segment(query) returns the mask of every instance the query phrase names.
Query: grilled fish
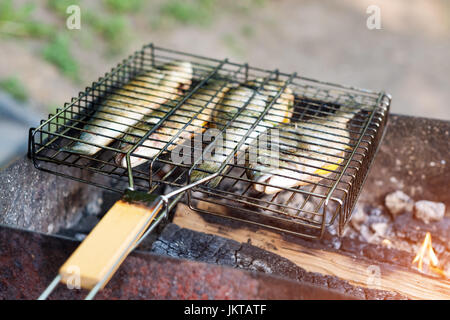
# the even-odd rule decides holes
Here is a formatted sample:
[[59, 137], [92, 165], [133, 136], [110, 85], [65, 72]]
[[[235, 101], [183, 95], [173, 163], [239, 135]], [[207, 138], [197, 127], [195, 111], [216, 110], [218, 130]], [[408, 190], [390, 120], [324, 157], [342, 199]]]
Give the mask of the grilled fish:
[[[195, 134], [204, 131], [211, 118], [211, 114], [216, 105], [230, 88], [226, 81], [219, 80], [215, 80], [200, 89], [189, 98], [170, 116], [166, 119], [164, 123], [143, 142], [141, 146], [137, 147], [130, 159], [131, 166], [134, 167], [147, 162], [149, 158], [154, 157], [191, 119], [192, 121], [182, 131], [171, 143], [166, 150], [171, 151], [178, 145], [183, 143], [187, 139], [191, 138]], [[121, 153], [116, 156], [116, 163], [127, 168], [125, 153], [129, 151], [156, 123], [144, 123], [128, 133], [126, 137], [130, 137], [121, 146]], [[159, 119], [166, 114], [159, 112]], [[172, 101], [175, 107], [178, 101]], [[140, 155], [147, 158], [142, 158], [138, 156]]]
[[[240, 86], [229, 91], [214, 111], [213, 115], [213, 119], [211, 127], [222, 130], [228, 125], [223, 138], [224, 143], [221, 151], [216, 149], [216, 153], [204, 161], [193, 170], [191, 174], [191, 181], [196, 181], [218, 171], [225, 160], [232, 154], [239, 143], [248, 131], [265, 110], [267, 106], [276, 96], [278, 91], [283, 87], [285, 88], [258, 125], [252, 130], [238, 152], [246, 149], [250, 142], [267, 129], [275, 125], [282, 123], [288, 123], [292, 114], [294, 97], [292, 91], [289, 87], [285, 86], [285, 82], [270, 80], [261, 88], [257, 91], [246, 86]], [[251, 86], [260, 84], [264, 80], [259, 79], [245, 84]], [[208, 184], [213, 187], [220, 183], [220, 178], [216, 178]]]
[[314, 119], [294, 124], [280, 126], [267, 131], [268, 135], [274, 134], [273, 130], [278, 130], [278, 148], [280, 152], [280, 159], [274, 157], [267, 148], [258, 150], [257, 162], [248, 164], [247, 176], [255, 182], [253, 186], [255, 190], [269, 194], [274, 194], [284, 190], [280, 188], [291, 188], [315, 183], [334, 173], [343, 161], [350, 142], [349, 132], [346, 128], [356, 109], [343, 108], [333, 115], [320, 119]]
[[102, 146], [107, 146], [116, 139], [122, 136], [128, 128], [138, 123], [144, 116], [161, 107], [161, 105], [172, 99], [175, 99], [179, 90], [190, 86], [193, 72], [190, 62], [181, 62], [177, 61], [163, 65], [160, 69], [155, 68], [150, 71], [136, 77], [130, 81], [120, 89], [116, 90], [105, 99], [92, 117], [89, 123], [84, 126], [83, 131], [79, 137], [80, 141], [62, 150], [87, 155], [93, 155], [100, 151]]

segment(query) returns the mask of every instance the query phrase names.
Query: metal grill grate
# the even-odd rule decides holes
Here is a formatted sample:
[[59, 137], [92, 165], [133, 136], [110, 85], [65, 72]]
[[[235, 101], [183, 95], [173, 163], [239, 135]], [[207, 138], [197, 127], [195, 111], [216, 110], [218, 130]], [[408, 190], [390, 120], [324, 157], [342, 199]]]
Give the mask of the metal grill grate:
[[[62, 176], [96, 185], [111, 190], [121, 192], [127, 187], [145, 192], [162, 193], [188, 185], [192, 180], [193, 172], [218, 173], [220, 178], [187, 190], [186, 201], [194, 210], [249, 222], [313, 238], [321, 236], [327, 227], [339, 223], [340, 231], [348, 220], [382, 137], [387, 118], [391, 98], [386, 94], [318, 81], [277, 71], [269, 71], [223, 60], [212, 59], [147, 45], [135, 53], [89, 87], [30, 132], [29, 155], [37, 168]], [[137, 120], [129, 128], [141, 130], [119, 130], [108, 145], [97, 145], [101, 150], [93, 155], [75, 153], [69, 150], [80, 138], [81, 132], [90, 132], [86, 126], [98, 116], [99, 105], [109, 105], [109, 112], [113, 113], [116, 107], [119, 111], [123, 103], [143, 105], [168, 93], [156, 90], [146, 90], [153, 83], [151, 77], [123, 88], [130, 80], [172, 61], [189, 61], [194, 69], [190, 87], [177, 90], [161, 107], [149, 124], [149, 118], [136, 113]], [[260, 190], [270, 190], [272, 180], [255, 182], [249, 174], [248, 156], [255, 133], [271, 132], [274, 127], [278, 130], [280, 138], [287, 138], [278, 144], [280, 168], [297, 168], [286, 172], [288, 176], [276, 172], [272, 177], [299, 180], [295, 186], [276, 185], [279, 191], [270, 195]], [[203, 170], [200, 165], [206, 154], [215, 148], [220, 139], [201, 145], [187, 145], [192, 155], [191, 163], [180, 163], [173, 160], [171, 151], [186, 132], [197, 133], [193, 140], [202, 135], [198, 131], [204, 127], [215, 127], [218, 132], [237, 130], [230, 148], [225, 148], [222, 161], [214, 171]], [[232, 106], [234, 102], [218, 98], [223, 87], [236, 87], [245, 83], [253, 93], [231, 115], [226, 112], [220, 113], [213, 105]], [[268, 93], [272, 96], [259, 114], [243, 117], [254, 96]], [[293, 109], [286, 120], [282, 114], [279, 103], [286, 93], [287, 88], [293, 92]], [[218, 80], [221, 84], [218, 89], [199, 96], [199, 92]], [[204, 125], [195, 124], [194, 120], [215, 112], [214, 117], [208, 118]], [[146, 163], [132, 168], [130, 159], [139, 156]], [[164, 127], [172, 128], [166, 136], [160, 134], [156, 140], [153, 135]], [[155, 150], [150, 157], [143, 157], [141, 152], [147, 148]], [[115, 123], [98, 123], [113, 132]], [[78, 174], [67, 175], [67, 167], [77, 168]], [[122, 155], [125, 166], [117, 162], [118, 153]], [[190, 117], [179, 117], [186, 111], [190, 112]], [[316, 167], [319, 160], [328, 167]], [[276, 124], [278, 116], [280, 123], [289, 120], [289, 124]], [[302, 134], [293, 134], [300, 128]], [[162, 141], [163, 146], [154, 147]]]

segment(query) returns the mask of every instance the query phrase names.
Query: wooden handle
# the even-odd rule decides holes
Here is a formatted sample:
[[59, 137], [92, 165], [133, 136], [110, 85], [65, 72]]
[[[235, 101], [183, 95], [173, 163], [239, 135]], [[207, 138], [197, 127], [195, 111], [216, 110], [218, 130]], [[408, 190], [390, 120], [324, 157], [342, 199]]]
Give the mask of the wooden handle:
[[107, 277], [104, 286], [131, 250], [134, 244], [142, 235], [148, 227], [162, 207], [162, 202], [158, 202], [157, 204], [150, 207], [140, 204], [119, 200], [106, 214], [59, 270], [61, 277], [61, 282], [69, 284], [78, 283], [82, 288], [91, 289], [100, 281]]

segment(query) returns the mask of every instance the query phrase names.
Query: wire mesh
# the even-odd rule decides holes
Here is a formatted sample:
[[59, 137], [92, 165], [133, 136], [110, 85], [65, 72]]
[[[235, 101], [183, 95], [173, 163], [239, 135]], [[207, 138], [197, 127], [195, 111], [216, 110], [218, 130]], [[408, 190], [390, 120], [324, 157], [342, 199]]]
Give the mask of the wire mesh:
[[[130, 56], [42, 122], [38, 128], [30, 130], [29, 155], [38, 169], [119, 192], [127, 188], [146, 192], [163, 193], [192, 183], [195, 174], [218, 174], [218, 178], [187, 191], [185, 200], [192, 209], [205, 213], [223, 216], [312, 238], [321, 237], [328, 227], [338, 225], [341, 231], [350, 218], [352, 210], [383, 135], [391, 98], [383, 92], [376, 92], [323, 82], [277, 71], [270, 71], [224, 60], [213, 59], [156, 47], [150, 44]], [[249, 163], [253, 145], [258, 137], [277, 133], [279, 140], [269, 145], [277, 148], [277, 167]], [[174, 61], [189, 62], [192, 67], [192, 78], [179, 80], [180, 84], [158, 86], [158, 71]], [[74, 153], [74, 147], [81, 142], [97, 151], [92, 154]], [[103, 138], [104, 144], [82, 140], [83, 134]], [[204, 139], [208, 128], [214, 128], [217, 135]], [[230, 139], [219, 149], [220, 135]], [[258, 145], [256, 158], [259, 162], [258, 152], [270, 150], [268, 145], [262, 148]], [[183, 162], [173, 160], [182, 152]], [[210, 166], [203, 166], [209, 160]], [[138, 159], [139, 165], [132, 164]]]

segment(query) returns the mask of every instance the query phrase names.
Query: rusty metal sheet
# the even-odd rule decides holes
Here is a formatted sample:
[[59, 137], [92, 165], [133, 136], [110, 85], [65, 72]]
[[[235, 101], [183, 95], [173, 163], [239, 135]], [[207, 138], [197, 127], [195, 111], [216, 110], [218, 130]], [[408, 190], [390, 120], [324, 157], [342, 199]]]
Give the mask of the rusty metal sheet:
[[[134, 252], [126, 260], [104, 290], [97, 295], [96, 299], [349, 299], [350, 297], [331, 290], [267, 275], [234, 269], [227, 267], [173, 258], [146, 253]], [[0, 299], [36, 299], [55, 276], [59, 267], [79, 243], [73, 241], [4, 227], [0, 227]], [[85, 296], [87, 291], [69, 290], [61, 284], [52, 295], [50, 299], [79, 299]]]

